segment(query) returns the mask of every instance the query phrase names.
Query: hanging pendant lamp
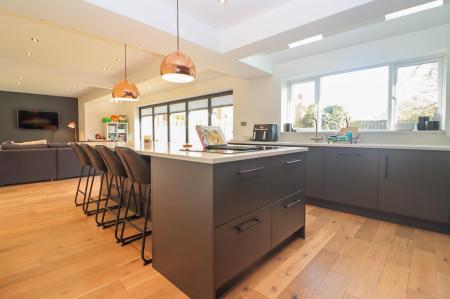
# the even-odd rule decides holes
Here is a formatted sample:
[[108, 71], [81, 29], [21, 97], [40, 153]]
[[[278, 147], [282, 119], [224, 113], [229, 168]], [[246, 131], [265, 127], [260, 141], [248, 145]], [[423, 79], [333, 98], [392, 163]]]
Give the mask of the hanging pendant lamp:
[[176, 83], [188, 83], [194, 81], [196, 74], [196, 69], [194, 63], [192, 59], [179, 50], [179, 5], [177, 0], [177, 49], [175, 52], [171, 53], [165, 57], [161, 63], [160, 69], [160, 73], [163, 80]]
[[113, 89], [112, 94], [112, 102], [118, 103], [121, 102], [135, 102], [139, 100], [140, 93], [136, 85], [131, 82], [127, 80], [127, 48], [125, 43], [125, 55], [124, 60], [125, 64], [124, 79], [116, 84]]

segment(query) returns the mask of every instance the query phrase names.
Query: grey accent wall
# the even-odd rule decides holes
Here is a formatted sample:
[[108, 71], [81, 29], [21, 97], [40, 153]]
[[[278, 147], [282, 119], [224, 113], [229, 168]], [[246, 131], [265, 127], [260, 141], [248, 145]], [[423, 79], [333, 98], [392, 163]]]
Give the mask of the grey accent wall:
[[[74, 129], [67, 128], [67, 124], [71, 121], [75, 121], [78, 125], [78, 107], [77, 98], [72, 98], [52, 96], [12, 92], [0, 91], [0, 143], [4, 141], [11, 140], [19, 142], [42, 139], [46, 139], [51, 142], [75, 141]], [[17, 109], [30, 110], [35, 110], [59, 112], [59, 129], [55, 131], [43, 130], [33, 130], [19, 129], [17, 126]]]

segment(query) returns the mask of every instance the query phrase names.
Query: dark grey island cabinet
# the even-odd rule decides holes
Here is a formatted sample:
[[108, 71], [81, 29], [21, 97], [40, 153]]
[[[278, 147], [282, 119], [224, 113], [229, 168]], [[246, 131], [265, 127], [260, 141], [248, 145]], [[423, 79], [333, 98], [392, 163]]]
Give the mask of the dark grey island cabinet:
[[167, 278], [191, 298], [214, 298], [232, 284], [253, 265], [291, 237], [297, 236], [304, 237], [305, 215], [305, 205], [306, 149], [291, 149], [287, 153], [281, 152], [275, 155], [213, 164], [158, 157], [152, 157], [152, 218], [153, 240], [153, 267]]

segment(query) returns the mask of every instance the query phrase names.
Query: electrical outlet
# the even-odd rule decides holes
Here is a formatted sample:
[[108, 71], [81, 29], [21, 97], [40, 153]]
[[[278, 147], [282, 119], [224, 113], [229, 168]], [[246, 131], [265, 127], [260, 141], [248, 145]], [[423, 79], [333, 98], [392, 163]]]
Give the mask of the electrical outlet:
[[241, 126], [244, 126], [242, 127], [247, 126], [247, 122], [243, 121], [241, 122]]

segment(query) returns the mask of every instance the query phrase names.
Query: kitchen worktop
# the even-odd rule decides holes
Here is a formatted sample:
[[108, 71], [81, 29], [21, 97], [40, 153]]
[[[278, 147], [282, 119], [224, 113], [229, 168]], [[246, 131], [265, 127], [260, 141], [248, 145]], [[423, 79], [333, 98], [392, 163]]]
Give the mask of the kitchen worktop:
[[101, 143], [112, 148], [116, 146], [123, 146], [130, 147], [143, 156], [157, 157], [204, 163], [213, 164], [229, 162], [252, 159], [296, 153], [309, 151], [306, 147], [286, 147], [280, 146], [279, 148], [239, 153], [227, 154], [196, 151], [195, 150], [187, 151], [182, 150], [180, 145], [175, 146], [165, 143], [160, 143], [140, 145], [132, 145], [121, 143], [110, 142], [108, 143]]
[[269, 146], [298, 147], [330, 147], [353, 148], [369, 148], [378, 149], [376, 148], [385, 149], [398, 149], [421, 150], [450, 151], [450, 145], [425, 145], [403, 144], [387, 144], [365, 143], [350, 144], [346, 143], [330, 143], [322, 142], [318, 143], [292, 142], [285, 142], [281, 141], [273, 142], [242, 141], [238, 140], [233, 140], [229, 143], [234, 144], [262, 145]]

